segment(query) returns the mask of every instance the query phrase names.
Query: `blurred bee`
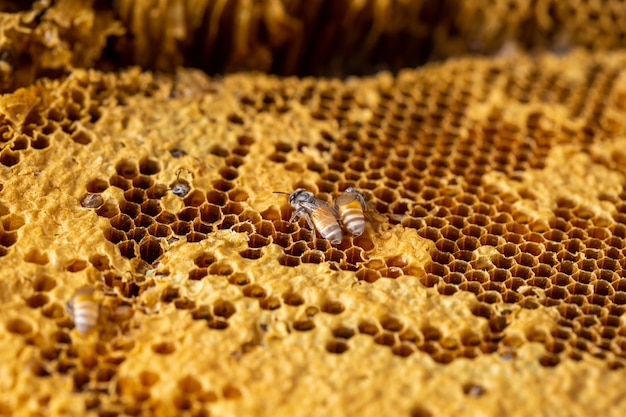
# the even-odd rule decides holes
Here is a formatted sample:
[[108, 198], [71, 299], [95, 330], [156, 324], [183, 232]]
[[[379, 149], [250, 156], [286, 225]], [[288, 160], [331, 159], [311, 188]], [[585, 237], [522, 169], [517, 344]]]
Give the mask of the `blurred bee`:
[[[316, 198], [312, 193], [300, 188], [289, 194], [289, 202], [295, 210], [289, 221], [292, 222], [303, 216], [312, 230], [315, 238], [315, 230], [317, 229], [323, 238], [327, 239], [332, 244], [339, 244], [342, 240], [342, 233], [341, 228], [338, 222], [339, 218], [339, 214], [334, 207], [322, 200]], [[275, 192], [281, 194], [288, 194], [281, 192]]]
[[347, 231], [355, 236], [359, 236], [364, 232], [365, 224], [365, 219], [367, 208], [367, 204], [365, 194], [357, 189], [352, 187], [349, 187], [339, 196], [334, 200], [334, 207], [339, 214], [342, 222]]
[[189, 172], [187, 169], [181, 168], [176, 172], [176, 181], [172, 184], [170, 188], [173, 194], [177, 196], [182, 198], [186, 196], [190, 191], [191, 187], [190, 183], [186, 180], [180, 178], [182, 172], [185, 171]]
[[84, 334], [88, 333], [96, 324], [98, 320], [100, 311], [100, 303], [94, 298], [95, 290], [92, 286], [86, 286], [77, 290], [70, 300], [67, 304], [68, 312], [79, 333]]

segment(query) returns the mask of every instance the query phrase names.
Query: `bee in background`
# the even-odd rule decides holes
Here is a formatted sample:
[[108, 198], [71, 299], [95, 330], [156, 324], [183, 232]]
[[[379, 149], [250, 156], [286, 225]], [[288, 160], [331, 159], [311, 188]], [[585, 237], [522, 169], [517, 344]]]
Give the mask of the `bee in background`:
[[78, 332], [84, 335], [87, 333], [97, 324], [100, 311], [100, 304], [95, 298], [95, 289], [91, 286], [86, 286], [77, 290], [70, 300], [67, 304], [68, 312]]
[[365, 220], [368, 204], [364, 193], [357, 189], [352, 187], [349, 187], [339, 196], [334, 200], [334, 207], [339, 214], [342, 222], [347, 231], [351, 233], [354, 236], [359, 236], [364, 232], [365, 226]]
[[[327, 239], [330, 243], [336, 245], [341, 243], [342, 239], [342, 233], [341, 228], [338, 222], [339, 218], [339, 214], [335, 208], [324, 201], [316, 198], [312, 193], [304, 189], [300, 188], [289, 194], [289, 202], [295, 210], [290, 219], [290, 222], [297, 221], [300, 217], [304, 217], [313, 232], [314, 238], [316, 228], [323, 238]], [[275, 192], [281, 194], [288, 194], [283, 192]]]
[[182, 198], [186, 196], [189, 192], [191, 188], [190, 183], [186, 180], [180, 178], [182, 171], [186, 171], [191, 174], [190, 171], [184, 168], [180, 168], [176, 174], [176, 181], [172, 184], [170, 188], [173, 194], [177, 196]]

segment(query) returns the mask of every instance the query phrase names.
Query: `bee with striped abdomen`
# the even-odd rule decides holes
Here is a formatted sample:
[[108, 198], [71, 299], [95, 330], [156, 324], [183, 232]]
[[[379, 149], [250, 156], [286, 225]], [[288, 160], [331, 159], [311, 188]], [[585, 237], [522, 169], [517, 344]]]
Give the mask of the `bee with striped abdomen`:
[[[342, 232], [339, 223], [339, 214], [334, 207], [322, 200], [318, 199], [310, 192], [304, 189], [300, 188], [289, 194], [289, 202], [295, 210], [289, 221], [292, 222], [303, 216], [315, 235], [316, 228], [323, 238], [327, 239], [330, 243], [335, 245], [341, 243], [342, 239]], [[288, 193], [276, 192], [282, 194]]]
[[86, 286], [77, 290], [70, 300], [67, 305], [68, 312], [75, 326], [79, 333], [84, 334], [88, 333], [97, 323], [100, 311], [100, 305], [94, 296], [96, 290], [91, 286]]
[[344, 226], [348, 232], [355, 236], [359, 236], [364, 232], [365, 224], [365, 219], [367, 208], [367, 204], [365, 194], [357, 189], [352, 187], [349, 187], [339, 196], [335, 199], [334, 206], [339, 215]]

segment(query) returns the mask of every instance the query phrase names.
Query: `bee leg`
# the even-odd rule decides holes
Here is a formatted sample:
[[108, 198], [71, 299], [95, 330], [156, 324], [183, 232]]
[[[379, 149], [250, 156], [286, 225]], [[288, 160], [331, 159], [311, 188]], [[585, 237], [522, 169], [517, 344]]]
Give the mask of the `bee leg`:
[[304, 213], [303, 217], [304, 217], [308, 225], [312, 232], [312, 239], [315, 240], [316, 238], [316, 229], [314, 224], [309, 214], [308, 213]]

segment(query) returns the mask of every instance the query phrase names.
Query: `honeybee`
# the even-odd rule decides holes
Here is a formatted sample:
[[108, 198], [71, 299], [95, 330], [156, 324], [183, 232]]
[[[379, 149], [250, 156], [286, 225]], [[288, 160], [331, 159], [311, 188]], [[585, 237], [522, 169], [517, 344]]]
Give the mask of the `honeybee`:
[[100, 303], [94, 298], [95, 290], [92, 286], [86, 286], [77, 290], [70, 300], [67, 304], [68, 312], [79, 333], [84, 334], [88, 333], [96, 324], [98, 320], [100, 311]]
[[[323, 238], [327, 239], [332, 244], [339, 244], [342, 240], [342, 233], [341, 228], [338, 222], [339, 218], [339, 214], [335, 208], [324, 201], [316, 198], [312, 193], [304, 189], [300, 188], [289, 194], [289, 202], [295, 210], [289, 221], [292, 222], [303, 216], [315, 235], [316, 228]], [[276, 192], [282, 194], [288, 193]]]
[[182, 198], [186, 196], [189, 192], [191, 188], [190, 183], [186, 180], [180, 178], [182, 172], [185, 171], [190, 172], [184, 168], [180, 168], [176, 174], [176, 181], [172, 184], [170, 188], [173, 194], [177, 196]]
[[365, 219], [367, 208], [367, 204], [365, 194], [357, 189], [352, 187], [349, 187], [339, 196], [334, 200], [334, 207], [339, 214], [342, 222], [347, 231], [355, 236], [359, 236], [364, 232], [365, 224]]

